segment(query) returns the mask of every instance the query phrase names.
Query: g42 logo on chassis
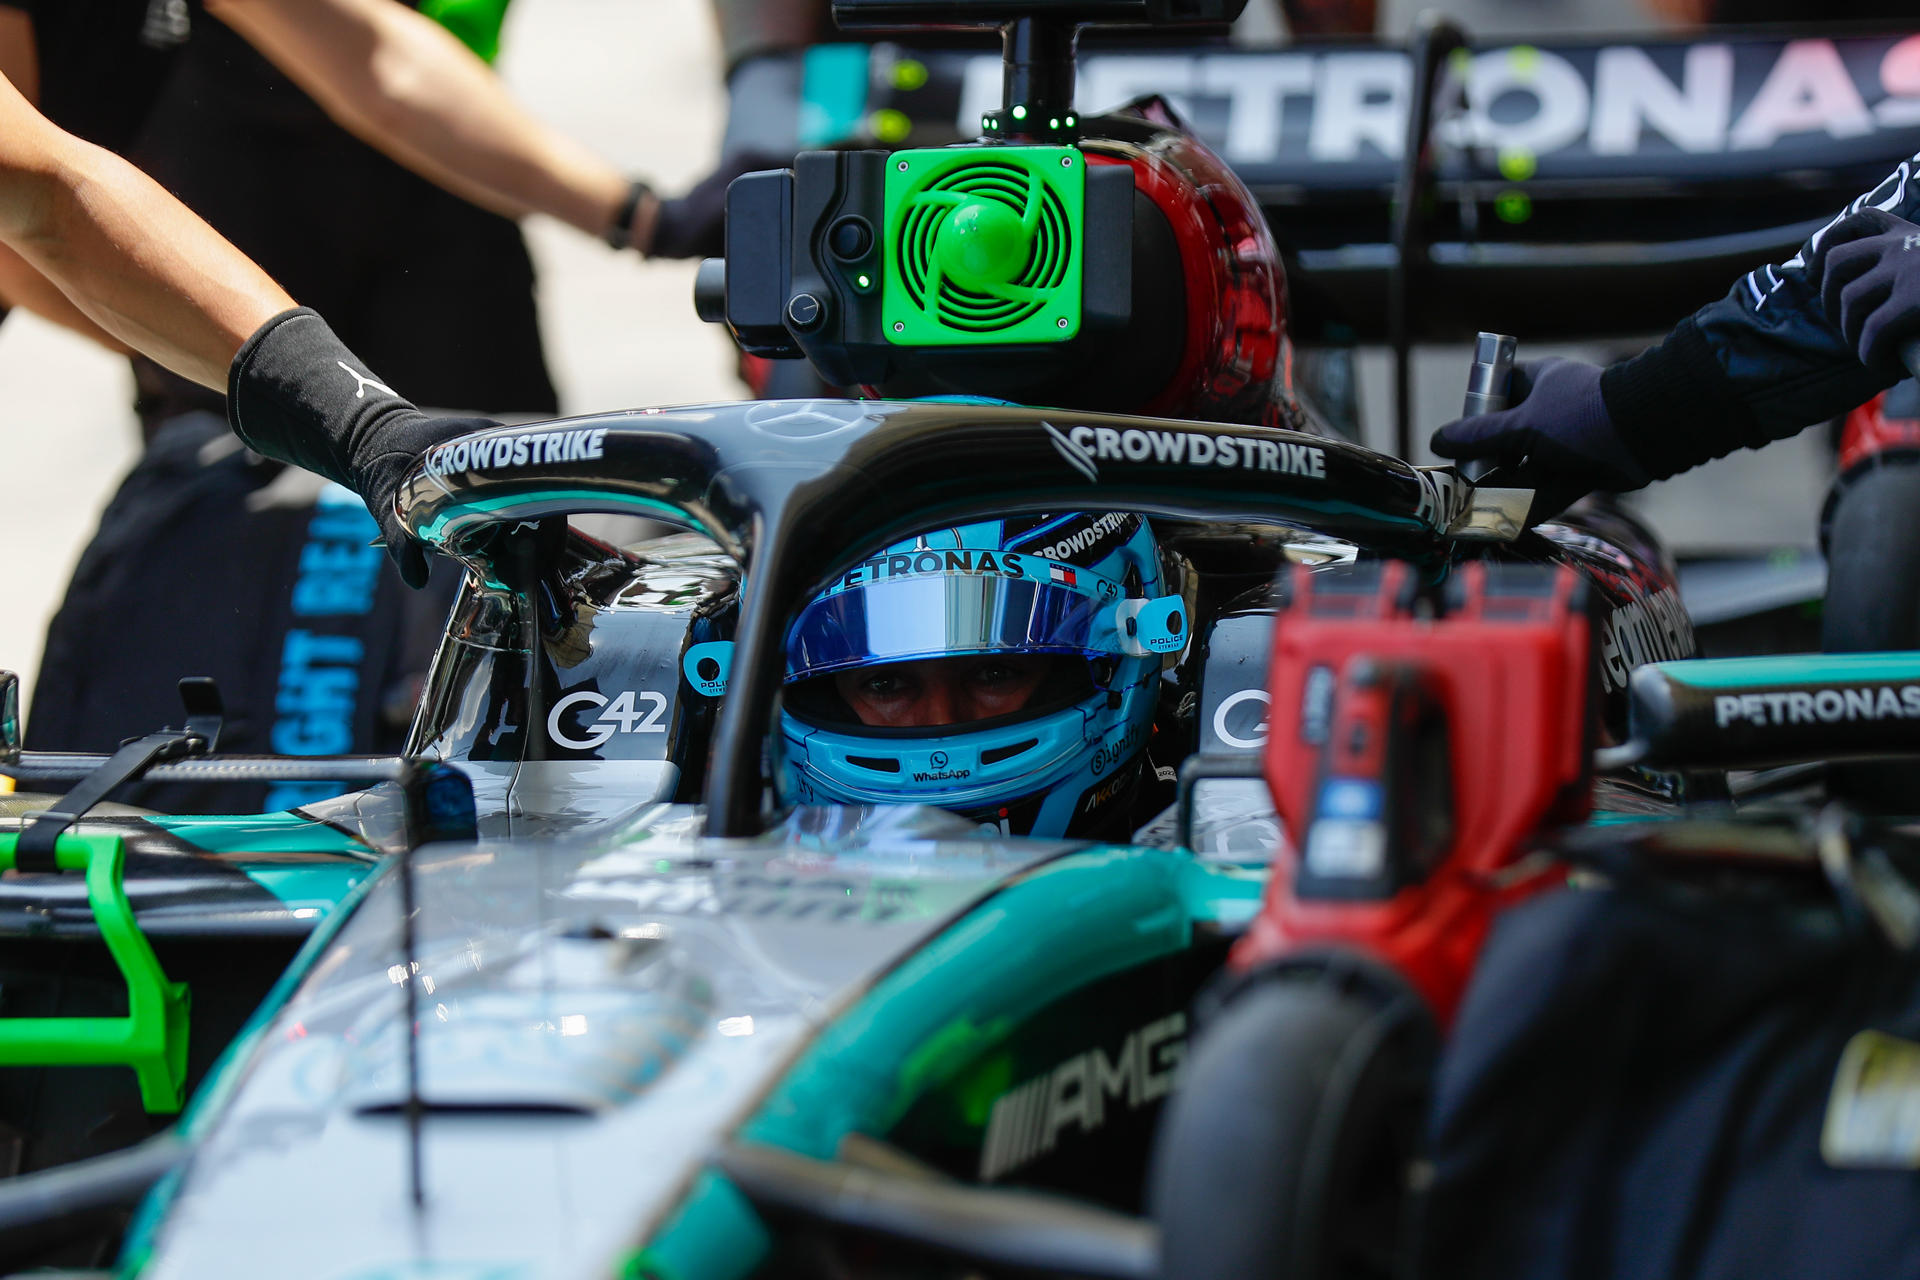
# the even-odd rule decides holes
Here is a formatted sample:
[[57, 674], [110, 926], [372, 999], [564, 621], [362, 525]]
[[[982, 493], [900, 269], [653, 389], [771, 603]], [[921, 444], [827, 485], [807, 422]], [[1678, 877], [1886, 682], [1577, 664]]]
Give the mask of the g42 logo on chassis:
[[[617, 734], [666, 733], [667, 727], [663, 720], [668, 704], [666, 696], [654, 691], [623, 691], [611, 701], [597, 691], [582, 691], [567, 694], [555, 703], [546, 719], [549, 737], [558, 745], [577, 750], [593, 750], [602, 747]], [[581, 736], [575, 737], [569, 731], [594, 708], [599, 715], [587, 723]]]

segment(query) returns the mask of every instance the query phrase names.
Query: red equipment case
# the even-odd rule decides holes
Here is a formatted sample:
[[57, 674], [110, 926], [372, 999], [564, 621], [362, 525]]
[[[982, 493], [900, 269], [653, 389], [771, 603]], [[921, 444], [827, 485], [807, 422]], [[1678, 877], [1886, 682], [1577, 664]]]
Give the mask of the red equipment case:
[[1450, 1021], [1494, 914], [1502, 905], [1559, 879], [1551, 865], [1526, 862], [1529, 835], [1544, 825], [1581, 821], [1590, 810], [1592, 749], [1597, 735], [1588, 588], [1570, 567], [1476, 563], [1462, 566], [1442, 589], [1424, 588], [1411, 565], [1390, 562], [1332, 573], [1293, 569], [1274, 628], [1271, 728], [1263, 767], [1286, 833], [1259, 915], [1233, 952], [1231, 967], [1244, 972], [1306, 948], [1353, 947], [1387, 963], [1420, 990], [1444, 1025]]

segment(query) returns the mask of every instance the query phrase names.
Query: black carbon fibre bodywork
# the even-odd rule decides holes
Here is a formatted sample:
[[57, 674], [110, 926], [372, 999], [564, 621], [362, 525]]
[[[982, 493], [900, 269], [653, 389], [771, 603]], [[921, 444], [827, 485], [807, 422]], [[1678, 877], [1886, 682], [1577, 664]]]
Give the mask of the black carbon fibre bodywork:
[[[136, 816], [85, 819], [77, 828], [81, 833], [118, 835], [126, 842], [125, 887], [143, 931], [151, 937], [303, 937], [312, 930], [313, 916], [295, 915], [297, 909], [248, 872], [248, 866], [352, 868], [363, 873], [379, 855], [370, 845], [359, 852], [214, 852], [195, 844], [188, 836]], [[80, 938], [97, 935], [82, 877], [60, 873], [13, 873], [0, 877], [0, 938], [50, 936]], [[342, 842], [330, 829], [320, 838], [330, 845]]]
[[[803, 401], [723, 405], [578, 419], [536, 428], [505, 428], [431, 454], [412, 482], [410, 520], [475, 567], [439, 655], [409, 750], [464, 759], [498, 809], [606, 818], [645, 802], [698, 796], [710, 741], [730, 706], [756, 723], [733, 751], [751, 751], [753, 779], [779, 676], [780, 623], [741, 641], [729, 692], [759, 680], [743, 698], [698, 695], [678, 667], [691, 644], [733, 636], [742, 561], [776, 602], [767, 616], [781, 619], [856, 552], [968, 515], [1100, 505], [1145, 511], [1200, 569], [1199, 633], [1236, 592], [1268, 580], [1281, 561], [1377, 554], [1408, 556], [1438, 578], [1460, 554], [1574, 564], [1603, 598], [1606, 722], [1625, 731], [1625, 669], [1640, 662], [1694, 654], [1670, 559], [1645, 527], [1618, 509], [1590, 504], [1514, 542], [1456, 542], [1450, 534], [1468, 490], [1451, 478], [1331, 438], [1267, 429], [937, 402]], [[1265, 639], [1251, 637], [1192, 677], [1206, 694], [1186, 712], [1185, 750], [1221, 748], [1213, 721], [1224, 699], [1265, 686]], [[577, 509], [652, 513], [699, 525], [709, 539], [668, 539], [631, 552], [529, 523]], [[603, 780], [597, 802], [569, 764], [654, 761], [672, 772]], [[1231, 440], [1239, 466], [1194, 465], [1194, 453], [1213, 458]], [[534, 794], [561, 784], [529, 781], [532, 764], [565, 783], [560, 799]], [[759, 807], [744, 753], [738, 804]], [[585, 454], [569, 463], [540, 461], [549, 450]]]

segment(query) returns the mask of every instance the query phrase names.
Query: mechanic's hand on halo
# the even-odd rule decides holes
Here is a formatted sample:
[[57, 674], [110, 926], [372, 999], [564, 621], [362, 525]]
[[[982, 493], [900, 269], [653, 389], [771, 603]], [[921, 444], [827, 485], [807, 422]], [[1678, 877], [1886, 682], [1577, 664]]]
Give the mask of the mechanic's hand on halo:
[[1866, 366], [1906, 374], [1900, 348], [1920, 333], [1920, 227], [1879, 209], [1867, 208], [1843, 218], [1826, 233], [1808, 268], [1808, 285], [1818, 290], [1827, 315]]
[[1621, 437], [1610, 418], [1600, 391], [1601, 368], [1581, 362], [1553, 358], [1518, 362], [1512, 370], [1508, 409], [1459, 419], [1440, 428], [1431, 439], [1431, 449], [1441, 457], [1457, 460], [1488, 459], [1513, 469], [1499, 477], [1507, 486], [1535, 488], [1536, 495], [1528, 519], [1529, 526], [1557, 514], [1573, 502], [1595, 490], [1622, 491], [1642, 487], [1652, 478]]
[[408, 587], [421, 587], [429, 580], [427, 550], [406, 532], [395, 507], [402, 480], [425, 450], [436, 444], [499, 424], [481, 417], [429, 417], [373, 375], [312, 310], [298, 307], [273, 317], [249, 338], [231, 363], [228, 386], [229, 420], [236, 434], [254, 451], [306, 468], [358, 492], [379, 524], [388, 551]]
[[361, 495], [379, 525], [385, 546], [403, 581], [411, 588], [424, 587], [429, 580], [430, 564], [426, 547], [405, 531], [396, 508], [402, 480], [427, 449], [436, 444], [500, 425], [491, 419], [476, 417], [428, 416], [401, 399], [399, 407], [383, 415], [362, 434], [349, 459], [346, 486]]

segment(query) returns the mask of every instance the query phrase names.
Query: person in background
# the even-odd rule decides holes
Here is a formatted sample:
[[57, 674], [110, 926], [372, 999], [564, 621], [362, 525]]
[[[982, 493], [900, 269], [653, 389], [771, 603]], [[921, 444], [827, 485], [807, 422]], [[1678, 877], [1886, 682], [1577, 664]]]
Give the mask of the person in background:
[[[0, 0], [0, 69], [72, 131], [135, 160], [302, 300], [314, 304], [372, 367], [428, 404], [527, 419], [558, 411], [534, 315], [534, 273], [514, 218], [541, 211], [610, 242], [663, 257], [714, 250], [725, 174], [683, 199], [664, 199], [521, 110], [484, 61], [497, 48], [502, 0], [422, 0], [466, 37], [396, 0]], [[228, 748], [308, 754], [397, 749], [454, 583], [424, 597], [405, 592], [365, 545], [374, 533], [350, 496], [239, 448], [226, 428], [220, 393], [139, 356], [134, 361], [146, 451], [109, 506], [51, 626], [28, 725], [28, 744], [41, 749], [101, 750], [177, 717], [179, 676], [214, 674], [230, 705]], [[189, 812], [292, 806], [330, 791], [325, 784], [150, 789], [138, 800]], [[18, 256], [0, 251], [0, 298], [125, 349]]]
[[[557, 408], [534, 332], [530, 266], [511, 221], [536, 210], [614, 243], [665, 256], [696, 256], [701, 249], [687, 223], [713, 224], [711, 208], [663, 199], [520, 109], [480, 57], [440, 24], [397, 0], [129, 0], [0, 0], [0, 66], [58, 125], [135, 161], [280, 277], [338, 297], [329, 312], [343, 330], [367, 328], [368, 347], [425, 380], [424, 398], [546, 414]], [[464, 289], [470, 321], [453, 327], [458, 338], [381, 331], [423, 293]], [[491, 54], [499, 40], [500, 0], [437, 0], [475, 44]], [[0, 301], [48, 300], [63, 322], [75, 319], [11, 261], [0, 261]]]
[[395, 507], [400, 481], [431, 445], [496, 423], [425, 415], [371, 372], [312, 309], [298, 306], [285, 290], [201, 220], [128, 163], [51, 125], [6, 79], [0, 79], [0, 243], [48, 279], [78, 311], [122, 343], [200, 385], [226, 388], [232, 428], [252, 449], [310, 469], [353, 491], [366, 505], [401, 578], [412, 587], [424, 586], [431, 572], [422, 547], [404, 532]]
[[1920, 189], [1914, 178], [1918, 156], [1907, 160], [1810, 237], [1789, 260], [1759, 268], [1738, 279], [1725, 297], [1703, 306], [1646, 351], [1606, 368], [1564, 359], [1525, 360], [1514, 367], [1509, 408], [1452, 421], [1433, 434], [1432, 448], [1445, 459], [1492, 461], [1515, 468], [1503, 482], [1536, 488], [1530, 523], [1550, 517], [1591, 491], [1630, 491], [1745, 448], [1759, 448], [1843, 413], [1903, 379], [1920, 356], [1920, 255]]
[[[683, 200], [667, 200], [525, 113], [485, 63], [498, 46], [504, 0], [422, 0], [422, 11], [395, 0], [0, 0], [0, 69], [59, 124], [134, 160], [303, 301], [313, 303], [381, 376], [433, 406], [524, 418], [559, 412], [534, 310], [534, 269], [514, 220], [534, 211], [649, 255], [698, 255], [716, 249], [725, 174]], [[26, 736], [43, 750], [102, 750], [178, 716], [177, 678], [211, 673], [228, 697], [228, 748], [313, 754], [398, 748], [454, 583], [447, 575], [430, 594], [407, 593], [367, 547], [373, 526], [347, 493], [237, 447], [218, 390], [139, 356], [133, 362], [146, 451], [109, 506], [51, 625]], [[329, 793], [325, 784], [144, 790], [141, 801], [192, 813], [281, 808]], [[26, 306], [116, 349], [126, 348], [18, 256], [0, 250], [0, 302]]]

